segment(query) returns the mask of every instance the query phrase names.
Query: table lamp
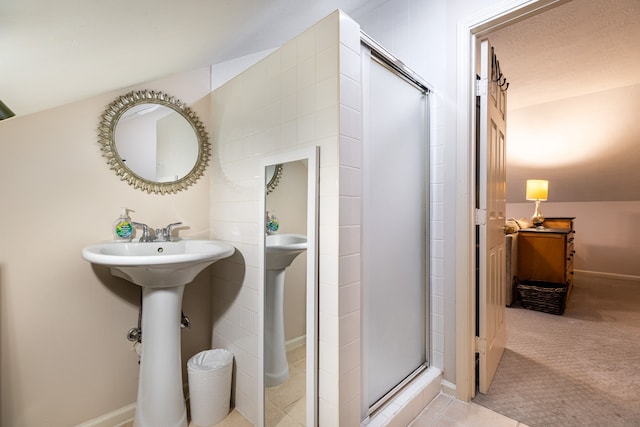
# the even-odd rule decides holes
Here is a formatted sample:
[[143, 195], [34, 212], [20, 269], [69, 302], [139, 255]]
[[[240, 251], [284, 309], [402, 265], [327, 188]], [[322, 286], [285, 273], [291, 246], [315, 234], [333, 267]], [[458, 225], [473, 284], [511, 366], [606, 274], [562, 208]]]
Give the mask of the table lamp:
[[526, 181], [526, 200], [535, 201], [535, 210], [531, 220], [532, 224], [537, 228], [541, 228], [544, 221], [544, 217], [540, 210], [540, 201], [546, 201], [548, 196], [548, 180], [531, 179]]

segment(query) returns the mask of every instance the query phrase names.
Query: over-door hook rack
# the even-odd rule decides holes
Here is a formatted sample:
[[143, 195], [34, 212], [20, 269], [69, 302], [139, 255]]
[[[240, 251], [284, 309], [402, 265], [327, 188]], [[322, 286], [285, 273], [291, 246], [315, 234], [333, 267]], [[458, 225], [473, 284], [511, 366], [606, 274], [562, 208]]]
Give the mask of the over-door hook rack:
[[493, 46], [492, 48], [491, 46], [492, 61], [491, 74], [491, 78], [492, 82], [496, 82], [502, 91], [508, 91], [509, 83], [506, 78], [502, 73], [500, 69], [500, 65], [496, 55], [495, 55]]

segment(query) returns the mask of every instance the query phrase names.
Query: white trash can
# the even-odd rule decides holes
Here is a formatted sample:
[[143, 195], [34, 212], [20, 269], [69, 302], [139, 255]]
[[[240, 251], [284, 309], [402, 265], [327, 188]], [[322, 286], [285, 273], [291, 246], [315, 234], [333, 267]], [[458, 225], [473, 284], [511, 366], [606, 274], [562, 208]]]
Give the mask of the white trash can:
[[192, 423], [199, 427], [208, 427], [223, 420], [229, 414], [233, 359], [233, 354], [225, 348], [201, 351], [189, 359], [187, 365], [191, 419]]

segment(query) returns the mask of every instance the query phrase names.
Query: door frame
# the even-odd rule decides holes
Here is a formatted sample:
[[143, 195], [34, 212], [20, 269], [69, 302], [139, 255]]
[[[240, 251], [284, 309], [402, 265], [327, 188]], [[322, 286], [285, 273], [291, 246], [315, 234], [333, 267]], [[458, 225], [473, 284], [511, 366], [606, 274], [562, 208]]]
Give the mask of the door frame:
[[507, 0], [495, 5], [469, 18], [459, 21], [457, 31], [457, 54], [456, 83], [457, 90], [456, 109], [456, 167], [461, 177], [456, 183], [455, 237], [456, 307], [456, 397], [463, 401], [470, 401], [475, 394], [475, 351], [476, 321], [475, 260], [476, 244], [474, 214], [475, 202], [475, 163], [476, 147], [475, 134], [476, 48], [479, 38], [494, 30], [527, 18], [571, 0]]

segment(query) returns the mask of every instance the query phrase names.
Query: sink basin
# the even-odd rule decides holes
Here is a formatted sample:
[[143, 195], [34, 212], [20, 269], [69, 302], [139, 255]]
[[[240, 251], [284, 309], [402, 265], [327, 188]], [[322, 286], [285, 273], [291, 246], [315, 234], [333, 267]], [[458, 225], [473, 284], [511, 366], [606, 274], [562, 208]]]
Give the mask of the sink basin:
[[81, 250], [83, 258], [91, 263], [109, 266], [113, 275], [123, 278], [143, 287], [168, 287], [187, 284], [191, 282], [199, 272], [209, 265], [220, 259], [228, 257], [235, 251], [231, 245], [222, 242], [210, 240], [196, 240], [182, 239], [182, 240], [162, 242], [107, 242], [90, 245]]
[[112, 275], [123, 278], [142, 287], [142, 315], [141, 319], [142, 345], [134, 427], [156, 427], [160, 426], [187, 427], [187, 414], [183, 390], [180, 333], [182, 300], [185, 287], [205, 268], [218, 260], [232, 255], [235, 249], [231, 245], [218, 241], [185, 239], [165, 242], [107, 242], [86, 246], [82, 251], [83, 258], [91, 263], [109, 266]]
[[267, 235], [265, 248], [266, 254], [266, 258], [265, 262], [267, 270], [283, 269], [289, 266], [298, 255], [307, 249], [307, 236], [298, 234], [275, 234], [273, 235]]

